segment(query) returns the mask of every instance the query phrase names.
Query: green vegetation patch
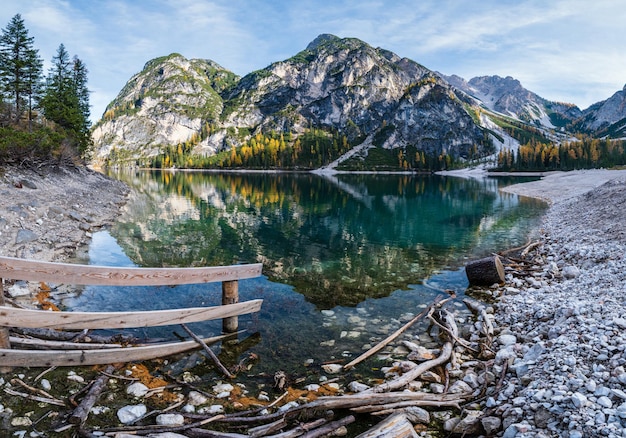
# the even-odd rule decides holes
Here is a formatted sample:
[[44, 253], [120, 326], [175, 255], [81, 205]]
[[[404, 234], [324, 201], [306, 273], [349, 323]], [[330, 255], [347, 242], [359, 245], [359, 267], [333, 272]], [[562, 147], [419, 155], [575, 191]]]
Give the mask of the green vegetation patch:
[[418, 149], [415, 146], [411, 145], [404, 148], [387, 149], [380, 147], [373, 147], [368, 149], [365, 155], [354, 156], [343, 162], [337, 168], [338, 170], [349, 171], [394, 171], [429, 172], [462, 167], [462, 163], [458, 160], [447, 154], [428, 154]]
[[506, 132], [513, 138], [517, 140], [522, 144], [534, 142], [550, 143], [550, 139], [545, 136], [540, 129], [535, 128], [511, 118], [492, 114], [490, 114], [490, 117], [493, 122]]

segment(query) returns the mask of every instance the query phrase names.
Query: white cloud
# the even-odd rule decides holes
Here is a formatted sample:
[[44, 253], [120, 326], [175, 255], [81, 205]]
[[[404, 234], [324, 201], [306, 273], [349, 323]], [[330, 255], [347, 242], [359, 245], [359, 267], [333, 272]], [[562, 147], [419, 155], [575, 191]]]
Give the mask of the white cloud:
[[215, 0], [3, 0], [0, 23], [4, 27], [15, 13], [21, 13], [42, 57], [48, 64], [60, 43], [64, 43], [70, 53], [78, 55], [89, 68], [89, 85], [92, 90], [93, 118], [98, 118], [127, 80], [152, 58], [178, 52], [189, 58], [208, 58], [241, 75], [289, 57], [301, 50], [320, 33], [332, 33], [342, 37], [356, 37], [414, 60], [432, 69], [469, 78], [478, 75], [510, 75], [520, 80], [524, 86], [544, 97], [572, 102], [584, 107], [608, 97], [621, 88], [626, 79], [625, 37], [622, 29], [626, 19], [626, 10], [611, 0], [486, 0], [471, 2], [459, 0], [399, 0], [392, 2], [377, 0], [302, 0], [298, 1], [278, 0], [272, 2]]

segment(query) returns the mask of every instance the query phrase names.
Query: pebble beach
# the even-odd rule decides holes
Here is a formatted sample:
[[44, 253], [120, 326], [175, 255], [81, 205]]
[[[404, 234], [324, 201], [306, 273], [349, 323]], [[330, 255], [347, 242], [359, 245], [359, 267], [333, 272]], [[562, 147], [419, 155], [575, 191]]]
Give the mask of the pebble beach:
[[486, 406], [504, 422], [499, 437], [625, 437], [626, 432], [626, 222], [624, 215], [626, 204], [626, 172], [594, 170], [553, 174], [539, 181], [513, 186], [506, 191], [547, 199], [552, 205], [543, 219], [541, 244], [531, 254], [537, 269], [533, 276], [504, 287], [494, 315], [500, 330], [500, 348], [495, 362], [507, 361], [510, 370], [502, 390], [498, 396], [487, 400]]

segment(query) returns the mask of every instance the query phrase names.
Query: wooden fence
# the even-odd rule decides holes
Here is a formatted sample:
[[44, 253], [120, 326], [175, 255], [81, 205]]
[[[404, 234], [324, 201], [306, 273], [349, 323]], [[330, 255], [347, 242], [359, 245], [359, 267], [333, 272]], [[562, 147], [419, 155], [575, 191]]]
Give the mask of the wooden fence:
[[[37, 261], [8, 257], [0, 257], [0, 282], [5, 279], [33, 281], [57, 284], [117, 286], [165, 286], [222, 282], [222, 306], [202, 307], [148, 311], [108, 312], [58, 312], [26, 309], [6, 306], [4, 293], [0, 293], [0, 367], [19, 366], [84, 365], [132, 361], [164, 356], [193, 348], [198, 345], [193, 341], [153, 344], [130, 347], [100, 345], [97, 349], [84, 343], [48, 343], [47, 351], [10, 349], [13, 341], [29, 346], [28, 342], [10, 337], [9, 327], [69, 329], [114, 329], [182, 324], [222, 318], [224, 334], [235, 333], [238, 329], [238, 316], [259, 311], [262, 303], [261, 299], [239, 302], [238, 281], [261, 276], [262, 264], [235, 265], [219, 267], [175, 268], [145, 268], [111, 267]], [[205, 341], [213, 342], [223, 337], [219, 336]]]

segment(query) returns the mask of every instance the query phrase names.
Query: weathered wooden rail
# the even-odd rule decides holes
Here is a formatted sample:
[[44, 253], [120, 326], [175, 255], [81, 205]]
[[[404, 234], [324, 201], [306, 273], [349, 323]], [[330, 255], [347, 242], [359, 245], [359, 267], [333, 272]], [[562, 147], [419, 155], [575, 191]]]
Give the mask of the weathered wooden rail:
[[[0, 294], [0, 367], [23, 366], [88, 365], [151, 359], [188, 350], [198, 346], [196, 342], [190, 341], [143, 345], [130, 347], [113, 347], [109, 345], [98, 348], [76, 345], [76, 349], [70, 348], [64, 343], [47, 342], [45, 348], [53, 348], [46, 350], [12, 350], [9, 327], [70, 329], [97, 329], [159, 326], [222, 319], [223, 332], [230, 335], [238, 330], [238, 316], [259, 311], [262, 303], [261, 299], [239, 302], [238, 281], [261, 276], [262, 264], [235, 265], [219, 267], [175, 268], [144, 268], [110, 267], [36, 261], [9, 257], [0, 257], [0, 283], [4, 279], [31, 281], [58, 284], [115, 286], [165, 286], [222, 282], [222, 306], [199, 307], [150, 311], [106, 312], [56, 312], [16, 308], [6, 306], [3, 289]], [[206, 342], [216, 342], [226, 335], [207, 339]]]

